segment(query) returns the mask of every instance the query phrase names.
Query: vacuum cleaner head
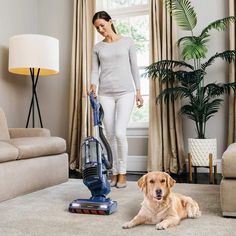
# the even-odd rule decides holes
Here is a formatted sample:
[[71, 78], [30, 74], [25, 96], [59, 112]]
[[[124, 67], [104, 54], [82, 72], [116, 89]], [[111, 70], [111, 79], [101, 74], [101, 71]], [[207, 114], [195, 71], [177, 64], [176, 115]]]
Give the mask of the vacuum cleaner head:
[[117, 202], [112, 200], [108, 198], [99, 199], [97, 198], [95, 199], [78, 199], [71, 202], [69, 206], [69, 210], [71, 213], [90, 214], [105, 215], [109, 215], [116, 211], [117, 207]]

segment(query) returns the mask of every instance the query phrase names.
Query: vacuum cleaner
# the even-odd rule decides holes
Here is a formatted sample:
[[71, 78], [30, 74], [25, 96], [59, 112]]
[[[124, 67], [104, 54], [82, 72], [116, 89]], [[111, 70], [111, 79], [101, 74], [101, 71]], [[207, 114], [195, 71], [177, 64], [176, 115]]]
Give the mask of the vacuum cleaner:
[[[95, 137], [92, 136], [85, 138], [82, 144], [82, 171], [83, 183], [87, 186], [90, 191], [92, 196], [88, 199], [77, 199], [73, 201], [69, 204], [69, 212], [73, 213], [88, 214], [109, 215], [116, 211], [117, 207], [117, 202], [105, 197], [111, 192], [110, 184], [108, 181], [109, 170], [111, 170], [113, 162], [112, 153], [111, 149], [103, 133], [102, 122], [104, 116], [104, 112], [101, 105], [94, 97], [92, 93], [89, 94], [90, 101], [93, 112], [93, 123], [95, 131]], [[106, 156], [104, 151], [104, 147], [106, 151]], [[102, 142], [101, 144], [100, 139]]]

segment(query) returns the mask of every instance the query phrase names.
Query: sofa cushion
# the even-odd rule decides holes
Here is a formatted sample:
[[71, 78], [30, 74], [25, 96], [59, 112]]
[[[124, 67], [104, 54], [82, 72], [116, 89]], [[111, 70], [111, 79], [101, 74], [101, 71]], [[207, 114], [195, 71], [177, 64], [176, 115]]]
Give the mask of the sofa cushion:
[[221, 180], [220, 189], [220, 194], [221, 206], [222, 212], [224, 216], [232, 216], [236, 217], [236, 197], [235, 199], [236, 191], [236, 182], [234, 179], [230, 179], [224, 178]]
[[24, 137], [22, 138], [18, 138], [12, 139], [11, 138], [10, 143], [17, 147], [19, 150], [19, 154], [18, 159], [25, 159], [42, 156], [60, 154], [60, 153], [64, 153], [66, 149], [66, 144], [64, 139], [57, 137]]
[[18, 149], [14, 146], [6, 142], [0, 141], [0, 163], [3, 162], [16, 160], [18, 157], [19, 152]]
[[11, 140], [13, 138], [30, 137], [49, 137], [50, 135], [50, 130], [43, 128], [10, 128], [8, 129]]
[[222, 173], [225, 178], [236, 178], [236, 143], [233, 143], [232, 145], [231, 143], [223, 154], [222, 159]]
[[0, 107], [0, 140], [8, 140], [10, 139], [7, 123], [6, 118], [4, 113], [2, 109]]

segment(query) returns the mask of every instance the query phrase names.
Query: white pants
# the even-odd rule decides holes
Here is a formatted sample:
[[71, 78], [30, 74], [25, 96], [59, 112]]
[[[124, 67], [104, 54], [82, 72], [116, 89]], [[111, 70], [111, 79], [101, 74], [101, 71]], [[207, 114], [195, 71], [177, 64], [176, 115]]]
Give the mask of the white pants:
[[134, 92], [126, 93], [126, 94], [113, 97], [99, 96], [99, 101], [103, 108], [104, 112], [104, 117], [103, 122], [105, 129], [107, 141], [108, 141], [111, 147], [113, 156], [113, 175], [122, 174], [126, 174], [127, 161], [128, 151], [128, 146], [126, 134], [126, 130], [134, 104], [134, 100], [135, 96]]

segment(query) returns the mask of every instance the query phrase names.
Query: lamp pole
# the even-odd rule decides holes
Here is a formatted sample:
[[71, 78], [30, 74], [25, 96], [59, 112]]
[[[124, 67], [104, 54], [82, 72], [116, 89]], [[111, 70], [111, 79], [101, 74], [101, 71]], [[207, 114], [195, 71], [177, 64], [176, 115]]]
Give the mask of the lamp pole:
[[40, 72], [40, 67], [37, 72], [36, 77], [35, 76], [35, 68], [30, 68], [30, 72], [32, 83], [32, 95], [31, 102], [28, 115], [26, 124], [26, 128], [28, 128], [28, 126], [31, 114], [32, 114], [32, 126], [34, 129], [35, 125], [35, 109], [34, 105], [36, 100], [37, 109], [39, 117], [41, 128], [43, 128], [43, 125], [40, 110], [37, 95], [37, 89], [36, 91], [39, 76]]

